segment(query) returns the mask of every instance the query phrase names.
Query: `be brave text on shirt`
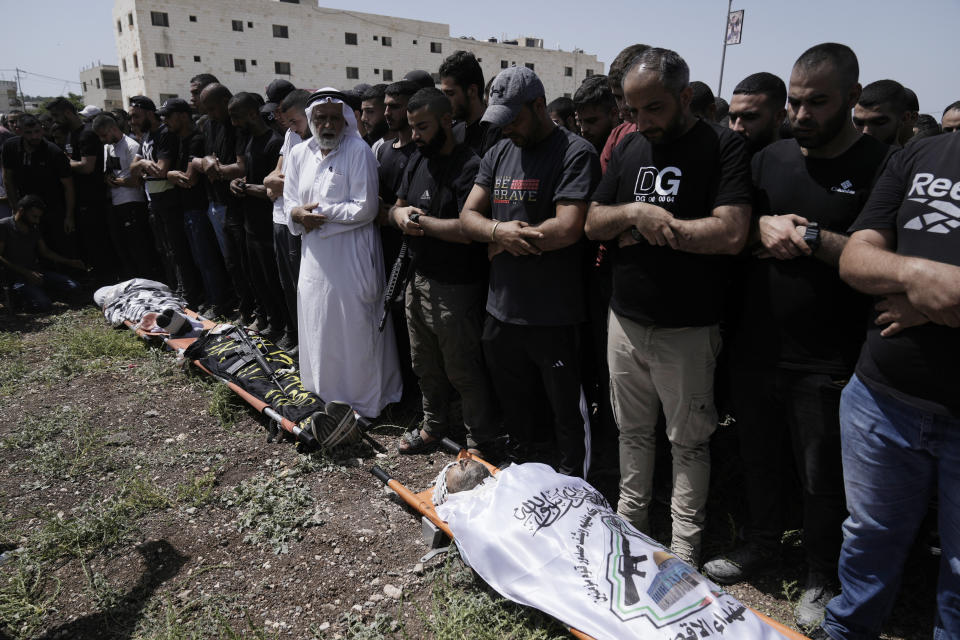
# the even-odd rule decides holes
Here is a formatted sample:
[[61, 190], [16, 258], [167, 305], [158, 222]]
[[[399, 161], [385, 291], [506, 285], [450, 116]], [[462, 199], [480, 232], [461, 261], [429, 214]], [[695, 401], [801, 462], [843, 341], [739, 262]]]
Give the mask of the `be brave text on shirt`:
[[517, 178], [507, 175], [497, 175], [494, 180], [493, 200], [494, 204], [534, 203], [538, 202], [538, 195], [540, 187], [540, 180], [535, 178]]

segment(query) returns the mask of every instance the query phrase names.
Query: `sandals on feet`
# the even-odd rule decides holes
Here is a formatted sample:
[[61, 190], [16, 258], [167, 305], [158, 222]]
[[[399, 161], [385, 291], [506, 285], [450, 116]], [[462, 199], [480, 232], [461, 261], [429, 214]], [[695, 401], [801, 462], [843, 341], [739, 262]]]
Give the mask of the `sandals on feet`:
[[440, 443], [441, 438], [435, 438], [429, 441], [425, 440], [420, 434], [420, 429], [416, 428], [404, 434], [401, 442], [398, 446], [398, 452], [405, 455], [430, 452], [438, 447]]

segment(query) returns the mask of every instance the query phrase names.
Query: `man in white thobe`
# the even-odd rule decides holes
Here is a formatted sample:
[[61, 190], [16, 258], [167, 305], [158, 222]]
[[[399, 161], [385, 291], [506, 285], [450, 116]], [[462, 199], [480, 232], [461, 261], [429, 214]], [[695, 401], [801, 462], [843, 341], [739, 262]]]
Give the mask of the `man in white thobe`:
[[292, 234], [302, 236], [301, 259], [297, 298], [301, 375], [304, 386], [326, 401], [344, 401], [365, 417], [376, 418], [386, 405], [399, 400], [403, 391], [392, 330], [378, 331], [378, 315], [384, 288], [384, 267], [378, 231], [373, 223], [378, 211], [378, 182], [376, 158], [360, 136], [353, 110], [345, 103], [343, 93], [328, 87], [311, 95], [306, 111], [312, 137], [292, 150], [285, 162], [284, 204]]

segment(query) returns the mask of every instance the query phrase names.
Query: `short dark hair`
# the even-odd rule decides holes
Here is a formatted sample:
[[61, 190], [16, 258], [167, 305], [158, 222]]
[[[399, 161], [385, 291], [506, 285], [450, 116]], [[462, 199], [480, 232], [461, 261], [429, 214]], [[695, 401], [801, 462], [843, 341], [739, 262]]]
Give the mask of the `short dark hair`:
[[904, 87], [904, 91], [907, 99], [906, 104], [906, 108], [908, 111], [917, 112], [919, 111], [919, 103], [917, 94], [911, 89], [907, 87]]
[[615, 58], [611, 64], [607, 78], [611, 88], [619, 88], [621, 85], [628, 66], [635, 58], [650, 48], [648, 45], [637, 43], [624, 48]]
[[559, 97], [550, 102], [547, 106], [546, 109], [548, 113], [557, 113], [565, 122], [567, 118], [574, 116], [575, 112], [574, 102], [571, 98], [565, 97]]
[[261, 105], [263, 104], [257, 100], [257, 95], [250, 92], [239, 92], [230, 99], [228, 104], [228, 108], [239, 108], [244, 111], [251, 112], [249, 111], [258, 112]]
[[865, 86], [858, 101], [859, 105], [866, 108], [874, 108], [883, 105], [889, 105], [898, 116], [908, 110], [908, 98], [904, 88], [899, 82], [888, 79], [873, 82]]
[[73, 113], [77, 113], [76, 105], [68, 99], [62, 96], [55, 98], [46, 104], [45, 108], [48, 112], [59, 111], [67, 111]]
[[[960, 100], [952, 103], [946, 107], [943, 111], [942, 115], [944, 115], [948, 112], [954, 110], [960, 110]], [[23, 126], [23, 117], [20, 118], [21, 126]]]
[[309, 91], [302, 89], [295, 89], [286, 95], [280, 104], [281, 113], [294, 108], [297, 108], [305, 110], [311, 93]]
[[924, 137], [928, 137], [941, 134], [942, 130], [939, 122], [931, 114], [919, 114], [916, 125], [917, 129], [917, 132], [911, 140], [919, 139]]
[[192, 84], [197, 83], [201, 85], [201, 89], [206, 86], [213, 83], [219, 83], [219, 81], [215, 75], [208, 73], [201, 73], [192, 77], [189, 82]]
[[677, 95], [689, 85], [689, 67], [682, 57], [674, 51], [657, 47], [648, 49], [633, 59], [628, 65], [625, 71], [624, 76], [635, 68], [641, 68], [656, 72], [659, 76], [661, 82], [672, 94]]
[[706, 83], [699, 81], [694, 81], [688, 84], [692, 89], [692, 96], [690, 106], [692, 112], [699, 115], [704, 114], [710, 109], [715, 108], [715, 99], [712, 90]]
[[615, 100], [606, 76], [598, 74], [585, 79], [574, 94], [573, 99], [574, 108], [578, 111], [585, 107], [594, 105], [604, 108], [613, 108], [616, 104]]
[[430, 113], [439, 118], [448, 113], [452, 113], [452, 104], [445, 94], [438, 89], [431, 87], [418, 90], [410, 99], [407, 104], [407, 110], [410, 114], [420, 109], [426, 107]]
[[33, 194], [29, 194], [20, 198], [16, 204], [15, 211], [22, 211], [30, 209], [38, 209], [42, 211], [47, 211], [47, 206], [44, 200], [37, 195]]
[[857, 56], [850, 47], [837, 43], [823, 43], [814, 46], [805, 51], [796, 61], [793, 67], [809, 70], [819, 67], [824, 64], [830, 64], [839, 75], [846, 89], [856, 84], [859, 79], [859, 66]]
[[345, 100], [344, 100], [351, 109], [358, 112], [362, 106], [362, 97], [360, 93], [352, 89], [342, 92]]
[[31, 114], [27, 113], [20, 113], [18, 120], [19, 126], [21, 129], [40, 125], [39, 119], [35, 116]]
[[110, 114], [102, 113], [94, 118], [92, 122], [92, 129], [96, 132], [102, 131], [112, 126], [118, 126], [116, 121]]
[[382, 84], [377, 84], [370, 87], [362, 94], [362, 101], [377, 101], [382, 102], [384, 99], [386, 90], [388, 85], [381, 83]]
[[385, 95], [392, 97], [401, 96], [409, 98], [421, 89], [420, 85], [412, 81], [406, 80], [400, 80], [387, 86], [385, 90]]
[[721, 97], [717, 96], [715, 99], [716, 117], [718, 121], [719, 121], [728, 116], [729, 112], [729, 104], [726, 100]]
[[765, 95], [770, 102], [778, 108], [782, 108], [786, 104], [787, 94], [786, 85], [780, 77], [768, 72], [758, 72], [748, 76], [738, 83], [733, 91], [733, 95]]
[[471, 52], [458, 49], [443, 61], [439, 69], [439, 78], [451, 77], [458, 86], [465, 92], [470, 85], [475, 85], [478, 96], [482, 95], [485, 83], [482, 68], [475, 55]]
[[212, 83], [206, 85], [202, 91], [209, 92], [207, 98], [211, 100], [223, 101], [225, 102], [230, 100], [233, 96], [230, 90], [224, 85], [219, 83]]

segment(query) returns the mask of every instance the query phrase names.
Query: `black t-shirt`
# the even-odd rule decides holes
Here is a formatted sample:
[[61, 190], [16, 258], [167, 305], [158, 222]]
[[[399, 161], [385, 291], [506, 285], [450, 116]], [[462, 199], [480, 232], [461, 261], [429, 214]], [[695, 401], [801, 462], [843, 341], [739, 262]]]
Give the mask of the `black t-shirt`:
[[[557, 127], [549, 136], [534, 147], [520, 148], [508, 139], [501, 140], [483, 157], [476, 179], [477, 184], [489, 190], [491, 197], [491, 218], [500, 221], [520, 220], [535, 225], [556, 216], [556, 202], [560, 200], [588, 201], [600, 177], [599, 159], [593, 146], [580, 137]], [[581, 262], [582, 242], [561, 249], [543, 252], [540, 256], [515, 256], [503, 251], [492, 259], [490, 271], [487, 311], [500, 321], [512, 324], [550, 326], [577, 324], [584, 320], [584, 300]]]
[[[950, 134], [920, 140], [894, 155], [877, 183], [869, 200], [851, 228], [851, 232], [868, 229], [893, 231], [896, 235], [896, 254], [960, 266], [960, 135]], [[929, 323], [907, 329], [891, 337], [880, 337], [882, 327], [875, 325], [876, 311], [867, 324], [866, 340], [856, 367], [857, 376], [868, 386], [886, 392], [915, 407], [960, 419], [960, 329]]]
[[38, 247], [41, 236], [39, 230], [35, 228], [29, 228], [25, 234], [17, 227], [13, 215], [0, 220], [0, 240], [3, 244], [3, 257], [12, 264], [29, 269], [37, 269], [39, 265], [38, 254]]
[[93, 206], [102, 205], [106, 198], [107, 194], [106, 186], [103, 179], [104, 173], [104, 146], [89, 124], [85, 124], [69, 133], [66, 152], [73, 161], [80, 161], [84, 157], [95, 156], [94, 171], [89, 174], [74, 173], [75, 194], [77, 204], [83, 206]]
[[459, 142], [462, 142], [471, 148], [478, 156], [482, 157], [497, 142], [502, 138], [502, 130], [498, 127], [493, 126], [489, 123], [478, 119], [472, 123], [468, 124], [462, 121], [456, 123], [453, 130], [455, 136]]
[[[750, 258], [744, 266], [742, 286], [742, 310], [734, 354], [737, 362], [774, 365], [786, 368], [848, 376], [852, 372], [863, 337], [863, 323], [870, 299], [853, 290], [840, 279], [837, 269], [811, 256], [787, 260]], [[840, 156], [830, 159], [804, 157], [796, 140], [784, 140], [771, 144], [754, 156], [752, 165], [756, 193], [754, 216], [793, 213], [818, 223], [821, 229], [845, 234], [863, 206], [891, 151], [890, 147], [869, 136], [862, 137]]]
[[413, 141], [399, 148], [395, 148], [392, 141], [387, 141], [379, 148], [379, 167], [378, 171], [379, 183], [379, 194], [385, 204], [393, 205], [396, 201], [401, 182], [411, 157], [417, 149], [416, 145]]
[[[156, 162], [163, 160], [169, 161], [169, 167], [173, 167], [179, 154], [180, 139], [169, 130], [165, 124], [161, 124], [152, 131], [146, 133], [141, 143], [141, 155], [144, 159]], [[176, 198], [175, 188], [167, 181], [166, 177], [161, 178], [145, 176], [144, 180], [151, 199], [166, 198]], [[151, 187], [151, 183], [156, 183], [164, 187]]]
[[65, 209], [65, 197], [61, 179], [71, 176], [69, 160], [57, 146], [43, 139], [37, 148], [31, 151], [24, 141], [22, 137], [14, 137], [4, 144], [2, 154], [4, 171], [12, 175], [21, 198], [26, 195], [36, 195], [42, 198], [47, 205], [49, 212], [58, 212], [62, 215]]
[[[283, 143], [283, 137], [269, 127], [264, 133], [258, 136], [249, 136], [243, 148], [246, 183], [251, 184], [262, 185], [265, 177], [276, 168]], [[254, 233], [263, 241], [272, 238], [273, 226], [272, 216], [273, 206], [272, 201], [247, 195], [241, 199], [246, 229]]]
[[[698, 120], [691, 129], [676, 140], [663, 144], [651, 144], [641, 133], [630, 133], [614, 150], [610, 164], [593, 197], [594, 201], [608, 205], [621, 203], [644, 202], [662, 207], [678, 219], [697, 219], [711, 216], [715, 207], [751, 204], [751, 189], [747, 154], [741, 137], [730, 130]], [[617, 313], [642, 324], [669, 327], [705, 326], [718, 323], [722, 313], [723, 295], [732, 258], [726, 256], [702, 255], [652, 245], [642, 240], [636, 244], [613, 250], [613, 292], [610, 307]]]
[[[203, 126], [204, 144], [204, 155], [212, 155], [218, 158], [221, 165], [230, 165], [235, 163], [237, 155], [238, 134], [236, 128], [229, 123], [221, 123], [208, 117]], [[233, 197], [229, 189], [229, 181], [220, 180], [206, 182], [209, 199], [217, 204], [226, 205], [232, 204]]]
[[[458, 144], [449, 156], [426, 159], [417, 152], [411, 158], [403, 177], [397, 196], [431, 216], [446, 219], [457, 219], [467, 197], [472, 189], [481, 159], [465, 144]], [[463, 244], [448, 242], [432, 237], [410, 237], [407, 242], [416, 272], [431, 279], [450, 284], [462, 284], [484, 282], [487, 272], [486, 245], [482, 243]]]
[[[205, 142], [201, 131], [195, 128], [188, 136], [180, 140], [179, 149], [174, 168], [179, 171], [186, 172], [190, 162], [195, 158], [205, 156]], [[184, 211], [207, 210], [208, 200], [206, 186], [206, 177], [201, 174], [196, 184], [189, 188], [176, 188]]]

